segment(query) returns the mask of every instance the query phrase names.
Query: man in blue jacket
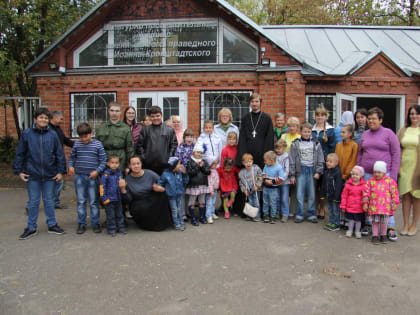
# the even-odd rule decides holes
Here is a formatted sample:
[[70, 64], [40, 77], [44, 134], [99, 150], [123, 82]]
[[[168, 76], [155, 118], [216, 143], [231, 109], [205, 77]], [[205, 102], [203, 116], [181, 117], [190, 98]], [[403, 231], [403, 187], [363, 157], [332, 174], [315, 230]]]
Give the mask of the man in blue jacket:
[[48, 233], [60, 234], [64, 234], [64, 230], [58, 226], [55, 219], [54, 204], [54, 190], [57, 182], [61, 181], [66, 171], [65, 159], [63, 149], [60, 141], [56, 133], [50, 129], [48, 125], [49, 119], [49, 111], [45, 108], [38, 108], [35, 113], [35, 123], [33, 127], [23, 131], [17, 150], [13, 166], [13, 172], [20, 177], [21, 180], [27, 183], [27, 187], [29, 199], [28, 206], [28, 220], [27, 227], [19, 238], [23, 240], [35, 235], [37, 232], [37, 220], [41, 195], [44, 202], [45, 214], [48, 226]]

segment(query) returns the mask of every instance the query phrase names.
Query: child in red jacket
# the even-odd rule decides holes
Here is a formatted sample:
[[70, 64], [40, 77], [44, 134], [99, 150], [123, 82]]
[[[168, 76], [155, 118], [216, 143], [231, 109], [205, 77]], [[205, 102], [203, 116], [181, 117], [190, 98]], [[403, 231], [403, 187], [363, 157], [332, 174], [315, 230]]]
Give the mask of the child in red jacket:
[[225, 212], [224, 216], [225, 220], [230, 218], [230, 214], [229, 209], [232, 205], [235, 199], [236, 194], [238, 190], [238, 186], [236, 177], [238, 177], [234, 169], [234, 161], [231, 157], [226, 157], [223, 162], [223, 166], [219, 167], [217, 170], [219, 174], [220, 182], [221, 197], [222, 199], [224, 211]]
[[237, 134], [234, 132], [229, 132], [227, 136], [227, 144], [223, 150], [222, 149], [220, 165], [221, 166], [225, 165], [223, 164], [224, 160], [228, 157], [232, 158], [235, 162], [236, 158], [237, 152], [237, 141], [238, 143]]
[[341, 199], [340, 209], [345, 212], [345, 217], [348, 221], [348, 229], [346, 232], [346, 237], [352, 237], [353, 231], [353, 227], [355, 227], [355, 234], [356, 238], [361, 238], [361, 234], [360, 230], [364, 212], [362, 204], [363, 190], [366, 183], [363, 178], [364, 172], [363, 167], [355, 165], [352, 170], [350, 174], [351, 178], [347, 181], [342, 192]]

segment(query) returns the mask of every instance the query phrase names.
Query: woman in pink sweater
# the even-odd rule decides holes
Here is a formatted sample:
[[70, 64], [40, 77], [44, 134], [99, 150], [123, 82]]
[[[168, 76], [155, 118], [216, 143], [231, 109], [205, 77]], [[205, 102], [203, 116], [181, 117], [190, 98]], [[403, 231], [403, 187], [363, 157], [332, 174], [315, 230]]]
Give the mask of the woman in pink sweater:
[[[381, 161], [376, 161], [373, 168], [373, 176], [365, 186], [363, 193], [363, 210], [368, 213], [369, 219], [372, 223], [372, 244], [378, 244], [379, 242], [386, 243], [387, 239], [386, 237], [388, 220], [390, 216], [393, 216], [393, 212], [396, 210], [399, 203], [399, 195], [396, 182], [386, 174], [387, 167], [385, 162]], [[379, 229], [381, 234], [380, 239], [378, 236]]]
[[348, 221], [348, 229], [346, 233], [346, 237], [351, 237], [353, 233], [353, 228], [355, 228], [355, 234], [356, 238], [361, 239], [361, 225], [363, 218], [363, 209], [362, 202], [363, 190], [366, 183], [363, 178], [364, 172], [363, 167], [355, 165], [351, 172], [351, 177], [346, 183], [342, 192], [341, 199], [340, 209], [345, 212], [345, 216]]

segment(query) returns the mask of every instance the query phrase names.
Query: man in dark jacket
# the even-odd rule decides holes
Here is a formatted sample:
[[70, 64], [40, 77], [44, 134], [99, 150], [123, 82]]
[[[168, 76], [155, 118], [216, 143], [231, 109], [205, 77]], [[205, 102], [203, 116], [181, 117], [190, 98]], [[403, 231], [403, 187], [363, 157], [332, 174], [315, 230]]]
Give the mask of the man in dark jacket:
[[169, 157], [175, 156], [175, 152], [177, 147], [177, 139], [173, 128], [169, 127], [162, 123], [162, 113], [160, 107], [156, 106], [151, 106], [149, 113], [152, 121], [152, 125], [143, 127], [141, 131], [136, 149], [136, 153], [140, 155], [144, 168], [152, 170], [161, 175], [164, 170], [168, 167], [168, 161]]
[[29, 194], [27, 227], [19, 238], [23, 240], [35, 235], [37, 232], [37, 221], [41, 196], [44, 202], [45, 215], [47, 219], [48, 229], [48, 233], [63, 234], [64, 230], [59, 227], [56, 222], [54, 210], [54, 191], [56, 182], [61, 181], [66, 171], [66, 164], [62, 146], [56, 133], [51, 130], [48, 125], [49, 113], [46, 108], [38, 108], [35, 113], [35, 122], [34, 127], [26, 129], [22, 134], [16, 153], [15, 159], [13, 165], [13, 172], [20, 177], [21, 180], [27, 183], [28, 195]]
[[[59, 111], [56, 111], [52, 112], [51, 117], [49, 124], [50, 128], [56, 132], [62, 146], [65, 145], [71, 148], [73, 147], [74, 143], [70, 138], [66, 137], [60, 125], [64, 122], [64, 115]], [[62, 181], [56, 182], [55, 193], [55, 209], [65, 209], [68, 208], [64, 205], [60, 203], [60, 195], [64, 182], [64, 180], [60, 180]]]

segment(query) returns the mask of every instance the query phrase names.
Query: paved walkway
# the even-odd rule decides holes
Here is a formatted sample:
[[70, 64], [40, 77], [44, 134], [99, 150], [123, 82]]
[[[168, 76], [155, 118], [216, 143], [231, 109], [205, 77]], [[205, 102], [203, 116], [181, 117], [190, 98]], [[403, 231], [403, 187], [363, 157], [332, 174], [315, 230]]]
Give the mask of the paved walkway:
[[[161, 233], [141, 231], [131, 223], [128, 234], [112, 238], [104, 233], [96, 235], [90, 229], [83, 235], [75, 235], [76, 217], [74, 193], [70, 188], [65, 191], [62, 199], [71, 208], [57, 211], [58, 223], [68, 232], [63, 236], [47, 234], [44, 215], [40, 215], [38, 236], [19, 242], [18, 237], [25, 226], [24, 204], [26, 199], [26, 191], [22, 189], [0, 190], [1, 209], [0, 214], [0, 314], [191, 314], [415, 314], [419, 314], [420, 252], [419, 237], [401, 237], [397, 243], [374, 246], [365, 238], [361, 240], [345, 238], [342, 232], [328, 232], [323, 230], [321, 224], [302, 223], [268, 224], [247, 222], [238, 218], [228, 220], [220, 219], [213, 224], [194, 228], [189, 224], [185, 232], [170, 230]], [[401, 222], [401, 214], [397, 213], [397, 223]]]

